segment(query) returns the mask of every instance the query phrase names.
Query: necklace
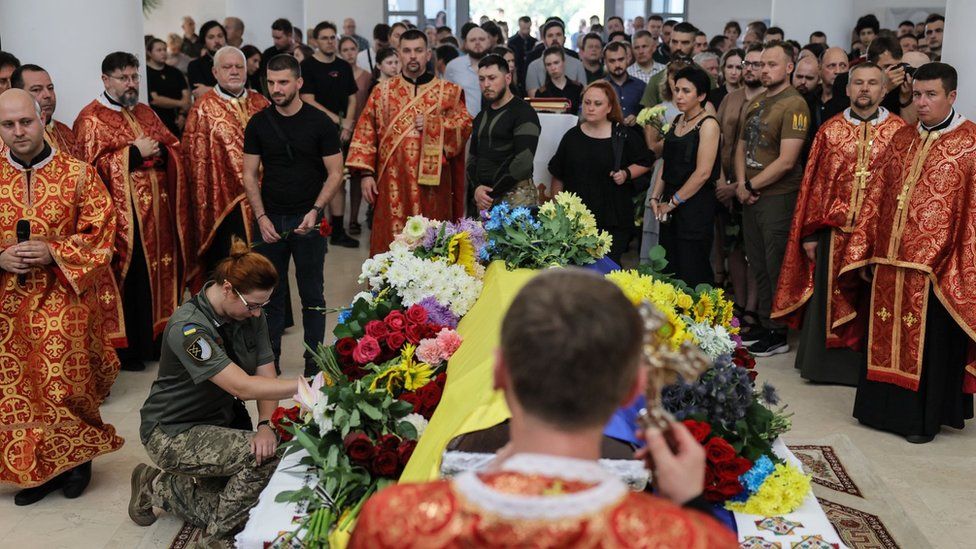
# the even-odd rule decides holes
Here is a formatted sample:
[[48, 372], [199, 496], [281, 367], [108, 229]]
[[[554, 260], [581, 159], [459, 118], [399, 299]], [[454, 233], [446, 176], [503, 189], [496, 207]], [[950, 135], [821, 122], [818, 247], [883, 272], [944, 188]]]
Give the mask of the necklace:
[[687, 115], [682, 119], [681, 124], [682, 129], [685, 129], [692, 121], [696, 119], [706, 111], [703, 107], [698, 113], [691, 117], [687, 117]]

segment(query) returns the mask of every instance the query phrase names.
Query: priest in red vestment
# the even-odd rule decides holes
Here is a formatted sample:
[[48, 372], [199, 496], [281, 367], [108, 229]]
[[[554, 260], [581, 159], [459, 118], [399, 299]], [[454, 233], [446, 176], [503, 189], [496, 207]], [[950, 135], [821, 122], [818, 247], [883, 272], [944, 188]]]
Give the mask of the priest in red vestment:
[[357, 122], [346, 163], [350, 171], [362, 174], [363, 196], [375, 207], [370, 244], [370, 256], [387, 251], [395, 235], [402, 230], [408, 217], [418, 215], [441, 220], [454, 220], [464, 216], [465, 206], [464, 149], [472, 128], [472, 119], [466, 110], [462, 88], [425, 72], [431, 55], [426, 36], [422, 31], [408, 30], [401, 35], [399, 49], [402, 71], [400, 76], [382, 82], [373, 90]]
[[[913, 95], [921, 124], [900, 129], [892, 139], [878, 184], [871, 186], [841, 264], [840, 297], [850, 305], [856, 300], [847, 290], [844, 277], [872, 278], [867, 324], [867, 365], [858, 384], [853, 416], [866, 425], [900, 434], [915, 444], [931, 441], [943, 424], [960, 430], [973, 414], [973, 392], [976, 388], [973, 343], [976, 338], [976, 187], [976, 126], [953, 109], [958, 79], [954, 68], [944, 63], [929, 63], [916, 70]], [[835, 329], [850, 318], [840, 318], [834, 325]]]
[[102, 65], [102, 80], [106, 90], [79, 113], [74, 128], [84, 160], [92, 164], [108, 186], [116, 209], [117, 228], [113, 269], [122, 292], [128, 347], [119, 351], [124, 370], [144, 369], [143, 361], [158, 358], [158, 346], [155, 342], [178, 304], [183, 287], [182, 268], [186, 261], [186, 250], [180, 248], [180, 242], [192, 241], [191, 213], [188, 209], [176, 210], [174, 204], [183, 184], [180, 144], [149, 106], [138, 102], [139, 75], [137, 58], [125, 52], [114, 52], [105, 58]]
[[[48, 72], [39, 66], [28, 63], [17, 68], [11, 75], [11, 86], [28, 91], [40, 105], [45, 126], [45, 140], [53, 147], [64, 151], [73, 156], [78, 157], [75, 137], [71, 128], [61, 122], [54, 119], [54, 114], [57, 104], [57, 99], [55, 89]], [[0, 150], [6, 149], [6, 145], [0, 143]]]
[[504, 318], [494, 372], [494, 388], [502, 390], [511, 413], [510, 441], [486, 471], [463, 473], [451, 480], [391, 486], [377, 493], [364, 505], [350, 543], [350, 548], [505, 547], [567, 548], [678, 547], [689, 549], [715, 549], [739, 547], [734, 534], [708, 515], [708, 504], [701, 498], [705, 474], [704, 450], [681, 423], [672, 426], [673, 451], [661, 432], [648, 430], [646, 458], [654, 465], [658, 495], [630, 491], [623, 481], [599, 465], [603, 428], [618, 406], [628, 404], [646, 389], [647, 373], [641, 365], [644, 334], [641, 315], [617, 287], [594, 272], [571, 268], [546, 271], [531, 280], [518, 294]]
[[851, 107], [821, 126], [813, 142], [796, 206], [787, 247], [773, 304], [772, 317], [796, 329], [802, 327], [795, 365], [803, 378], [816, 382], [856, 385], [863, 354], [843, 346], [843, 337], [830, 328], [838, 308], [831, 303], [842, 258], [850, 235], [860, 215], [869, 184], [887, 157], [887, 149], [894, 134], [906, 124], [902, 119], [879, 106], [884, 97], [884, 72], [874, 63], [866, 62], [851, 68], [847, 92], [851, 99]]
[[190, 255], [187, 283], [192, 293], [197, 293], [217, 263], [228, 255], [233, 235], [251, 243], [252, 214], [243, 185], [243, 149], [244, 129], [252, 116], [270, 105], [264, 96], [246, 89], [247, 74], [246, 61], [242, 52], [233, 46], [225, 46], [214, 54], [214, 73], [218, 85], [198, 99], [188, 114], [182, 140], [187, 184], [177, 200], [177, 211], [192, 210], [193, 231], [187, 231], [194, 239], [185, 244]]
[[123, 441], [112, 426], [102, 422], [99, 409], [120, 368], [100, 303], [117, 301], [110, 269], [116, 222], [110, 194], [92, 167], [45, 142], [40, 111], [31, 95], [22, 89], [10, 89], [0, 97], [0, 136], [8, 148], [0, 159], [0, 255], [0, 481], [24, 488], [14, 496], [16, 505], [31, 505], [59, 487], [69, 499], [80, 496], [91, 478], [91, 459], [121, 448]]

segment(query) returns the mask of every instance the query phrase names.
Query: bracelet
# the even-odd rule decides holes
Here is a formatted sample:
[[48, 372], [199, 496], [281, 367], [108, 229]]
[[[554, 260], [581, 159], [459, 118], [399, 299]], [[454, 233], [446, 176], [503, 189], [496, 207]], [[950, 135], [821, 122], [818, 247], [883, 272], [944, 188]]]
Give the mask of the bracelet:
[[683, 201], [676, 191], [672, 196], [672, 201], [675, 202], [675, 205], [678, 206], [682, 205], [685, 201], [684, 199]]
[[633, 177], [631, 171], [630, 172], [629, 167], [625, 167], [624, 170], [626, 172], [628, 181], [633, 179]]
[[757, 196], [759, 193], [753, 188], [751, 180], [747, 179], [746, 179], [744, 185], [747, 191], [754, 196]]
[[267, 217], [267, 214], [265, 213], [261, 213], [263, 214], [258, 215], [256, 219], [259, 220], [263, 217]]

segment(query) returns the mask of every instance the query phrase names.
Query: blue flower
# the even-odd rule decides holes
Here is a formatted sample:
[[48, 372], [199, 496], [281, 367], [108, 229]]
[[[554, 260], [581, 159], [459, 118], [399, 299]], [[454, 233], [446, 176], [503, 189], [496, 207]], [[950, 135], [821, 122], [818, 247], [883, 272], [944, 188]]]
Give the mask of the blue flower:
[[337, 324], [341, 325], [347, 322], [351, 316], [352, 312], [351, 308], [347, 308], [342, 310], [337, 317]]
[[752, 468], [744, 474], [740, 476], [740, 482], [746, 489], [748, 494], [753, 494], [757, 492], [766, 479], [774, 470], [775, 466], [768, 456], [764, 455], [755, 461]]

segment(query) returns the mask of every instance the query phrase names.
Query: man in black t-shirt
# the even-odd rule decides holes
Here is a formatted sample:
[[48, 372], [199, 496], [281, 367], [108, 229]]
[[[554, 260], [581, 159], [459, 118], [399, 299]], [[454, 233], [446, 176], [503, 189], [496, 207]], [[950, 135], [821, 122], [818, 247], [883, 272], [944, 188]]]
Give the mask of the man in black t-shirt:
[[534, 155], [538, 144], [541, 127], [537, 112], [522, 99], [514, 96], [510, 91], [511, 77], [509, 66], [503, 57], [491, 53], [479, 62], [478, 73], [484, 106], [473, 123], [467, 170], [469, 197], [469, 214], [477, 218], [477, 211], [484, 210], [499, 202], [506, 202], [513, 206], [536, 207], [539, 203], [538, 192], [532, 181]]
[[[351, 66], [345, 60], [336, 58], [338, 36], [336, 27], [332, 22], [324, 21], [316, 25], [311, 38], [318, 44], [318, 51], [302, 63], [302, 72], [304, 83], [300, 91], [300, 97], [303, 102], [321, 110], [340, 128], [340, 139], [343, 144], [350, 140], [355, 122], [354, 117], [356, 109], [356, 93], [358, 89]], [[352, 248], [359, 247], [359, 242], [345, 234], [343, 220], [345, 191], [344, 185], [330, 203], [333, 231], [331, 244]]]
[[[320, 312], [325, 305], [323, 276], [326, 242], [318, 227], [325, 206], [338, 192], [342, 179], [343, 165], [339, 138], [335, 126], [324, 113], [302, 102], [298, 94], [303, 83], [299, 62], [291, 55], [279, 55], [269, 60], [267, 72], [268, 88], [274, 105], [252, 117], [244, 132], [244, 187], [256, 220], [257, 250], [270, 259], [278, 271], [280, 284], [288, 284], [288, 264], [294, 258], [301, 302], [305, 344], [313, 350], [323, 341], [325, 333], [325, 316]], [[282, 333], [284, 329], [286, 292], [279, 285], [266, 309], [270, 335], [276, 361], [280, 358]], [[318, 369], [307, 350], [305, 356], [305, 376], [313, 375]]]
[[187, 68], [187, 76], [193, 97], [198, 98], [212, 89], [217, 83], [213, 71], [213, 56], [226, 42], [226, 32], [222, 25], [216, 21], [211, 20], [203, 24], [200, 35], [204, 47], [201, 57], [190, 62]]
[[[293, 38], [293, 25], [288, 19], [280, 18], [273, 22], [271, 26], [273, 45], [265, 50], [262, 54], [259, 72], [263, 78], [266, 74], [266, 68], [271, 58], [284, 53], [291, 54], [295, 48], [295, 44]], [[270, 91], [267, 94], [270, 99]]]

